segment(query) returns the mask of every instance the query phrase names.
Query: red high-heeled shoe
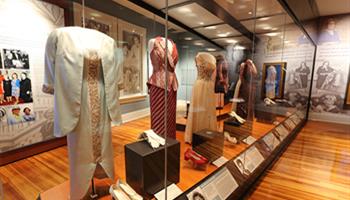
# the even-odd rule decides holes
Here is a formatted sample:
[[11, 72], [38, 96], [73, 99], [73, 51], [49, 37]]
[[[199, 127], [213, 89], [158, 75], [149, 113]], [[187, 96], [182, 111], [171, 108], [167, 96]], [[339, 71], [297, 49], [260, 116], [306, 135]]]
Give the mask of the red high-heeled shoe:
[[184, 157], [186, 161], [191, 160], [196, 165], [203, 165], [207, 163], [208, 163], [208, 159], [202, 156], [194, 151], [190, 148], [188, 148], [185, 153], [184, 156]]

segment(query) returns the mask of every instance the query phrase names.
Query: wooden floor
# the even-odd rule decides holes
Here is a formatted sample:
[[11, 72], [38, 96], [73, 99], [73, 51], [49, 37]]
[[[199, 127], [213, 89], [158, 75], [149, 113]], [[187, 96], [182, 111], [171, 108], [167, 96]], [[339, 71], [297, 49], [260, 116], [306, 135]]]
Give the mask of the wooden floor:
[[335, 200], [350, 199], [350, 126], [332, 124], [316, 122], [308, 122], [301, 132], [283, 154], [282, 156], [266, 174], [266, 175], [247, 198], [253, 200], [263, 200], [267, 199], [272, 200], [298, 199], [313, 200], [317, 200], [321, 199], [328, 200]]
[[[287, 194], [299, 195], [305, 199], [329, 199], [338, 195], [336, 199], [346, 199], [349, 192], [344, 191], [350, 186], [350, 134], [346, 134], [337, 126], [333, 129], [324, 125], [320, 126], [320, 123], [309, 123], [307, 126], [283, 156], [276, 164], [249, 198], [256, 199], [297, 199]], [[5, 198], [10, 200], [35, 199], [39, 193], [43, 192], [64, 182], [69, 179], [68, 170], [69, 170], [67, 148], [62, 147], [1, 167], [0, 168], [0, 179], [3, 183]], [[115, 167], [117, 178], [125, 179], [124, 145], [133, 142], [142, 131], [149, 129], [149, 118], [147, 117], [142, 119], [127, 123], [119, 127], [112, 127], [112, 133], [115, 159]], [[215, 166], [211, 165], [204, 171], [200, 171], [192, 169], [191, 165], [181, 157], [180, 169], [180, 183], [177, 185], [183, 190], [187, 189], [215, 170]], [[246, 144], [232, 145], [225, 143], [224, 156], [230, 158], [238, 154], [246, 148]], [[254, 122], [253, 131], [253, 136], [259, 138], [271, 129], [273, 125]], [[183, 142], [183, 132], [177, 132], [177, 138], [181, 143], [181, 156], [189, 145]], [[220, 129], [222, 129], [222, 122], [219, 122]]]

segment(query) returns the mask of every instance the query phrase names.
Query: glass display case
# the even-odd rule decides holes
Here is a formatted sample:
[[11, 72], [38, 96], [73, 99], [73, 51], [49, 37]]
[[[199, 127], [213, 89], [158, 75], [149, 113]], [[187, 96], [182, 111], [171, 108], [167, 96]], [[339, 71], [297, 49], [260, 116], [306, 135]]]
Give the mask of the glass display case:
[[[64, 181], [55, 181], [41, 193], [41, 199], [49, 199], [52, 194], [63, 191], [64, 198], [80, 199], [89, 195], [101, 195], [109, 193], [118, 200], [126, 196], [130, 199], [241, 199], [264, 172], [282, 153], [306, 122], [310, 105], [312, 78], [316, 48], [309, 35], [292, 19], [277, 0], [241, 0], [235, 1], [221, 0], [203, 1], [171, 0], [163, 1], [153, 0], [69, 1], [6, 0], [0, 3], [0, 24], [6, 31], [0, 32], [0, 78], [4, 94], [0, 101], [1, 126], [0, 145], [1, 165], [63, 145], [67, 139], [67, 149], [62, 150], [67, 158], [62, 163], [53, 161], [56, 168], [64, 167]], [[16, 16], [15, 10], [23, 10], [23, 17]]]

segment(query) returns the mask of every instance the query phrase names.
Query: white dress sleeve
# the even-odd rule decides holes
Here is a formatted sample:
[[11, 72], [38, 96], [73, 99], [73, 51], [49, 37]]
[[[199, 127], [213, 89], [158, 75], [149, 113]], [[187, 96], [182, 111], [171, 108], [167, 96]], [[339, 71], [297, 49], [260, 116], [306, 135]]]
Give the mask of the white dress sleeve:
[[49, 36], [47, 40], [45, 52], [45, 64], [44, 81], [42, 89], [43, 93], [54, 94], [54, 88], [55, 68], [55, 61], [57, 46], [57, 31], [53, 31]]

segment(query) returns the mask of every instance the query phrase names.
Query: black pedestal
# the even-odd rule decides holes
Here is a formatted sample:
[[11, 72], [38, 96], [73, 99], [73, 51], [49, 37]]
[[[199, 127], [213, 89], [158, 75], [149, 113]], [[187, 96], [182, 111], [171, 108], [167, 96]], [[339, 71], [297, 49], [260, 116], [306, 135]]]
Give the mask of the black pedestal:
[[192, 145], [194, 151], [205, 157], [211, 162], [217, 159], [223, 155], [224, 137], [223, 133], [218, 132], [205, 129], [200, 131], [193, 134]]
[[[160, 147], [155, 150], [151, 148], [147, 141], [141, 141], [125, 145], [126, 178], [127, 183], [137, 192], [143, 196], [147, 196], [152, 195], [156, 193], [164, 188], [164, 179], [165, 169], [164, 165], [165, 159], [165, 151], [164, 146]], [[180, 158], [180, 143], [176, 140], [168, 138], [168, 147], [167, 151], [168, 159], [167, 171], [168, 181], [168, 185], [179, 182]]]

